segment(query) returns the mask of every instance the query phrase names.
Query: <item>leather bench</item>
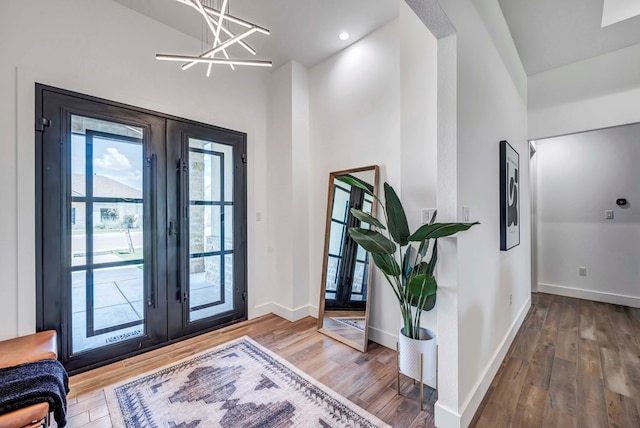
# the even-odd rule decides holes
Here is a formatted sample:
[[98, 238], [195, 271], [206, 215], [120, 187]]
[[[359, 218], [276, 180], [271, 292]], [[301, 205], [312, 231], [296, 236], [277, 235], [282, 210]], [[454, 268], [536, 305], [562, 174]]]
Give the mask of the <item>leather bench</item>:
[[[57, 359], [57, 336], [55, 331], [51, 330], [37, 333], [16, 338], [0, 341], [0, 368], [12, 367], [21, 364], [47, 359]], [[45, 402], [33, 405], [4, 414], [0, 416], [0, 428], [15, 428], [48, 426], [49, 418], [49, 404]]]

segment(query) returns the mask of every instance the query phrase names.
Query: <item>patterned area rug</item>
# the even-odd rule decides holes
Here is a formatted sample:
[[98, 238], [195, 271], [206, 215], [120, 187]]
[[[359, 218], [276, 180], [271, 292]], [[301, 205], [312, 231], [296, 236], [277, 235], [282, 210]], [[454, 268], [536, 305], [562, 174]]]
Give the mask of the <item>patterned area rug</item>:
[[172, 428], [221, 427], [389, 427], [385, 423], [318, 382], [247, 337], [239, 339], [195, 355], [176, 363], [105, 388], [109, 410], [114, 427], [168, 427]]
[[358, 330], [364, 332], [365, 318], [363, 317], [332, 317], [332, 319], [338, 322]]

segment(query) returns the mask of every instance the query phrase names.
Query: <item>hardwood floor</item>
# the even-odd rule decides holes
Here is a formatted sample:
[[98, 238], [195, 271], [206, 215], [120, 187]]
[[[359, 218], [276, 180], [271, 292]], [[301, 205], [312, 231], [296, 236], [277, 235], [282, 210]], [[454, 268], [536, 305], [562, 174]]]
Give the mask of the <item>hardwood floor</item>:
[[[640, 427], [640, 310], [613, 305], [544, 294], [534, 294], [532, 307], [472, 422], [473, 427]], [[258, 319], [206, 334], [72, 377], [70, 383], [68, 415], [69, 427], [112, 427], [102, 387], [170, 363], [243, 335], [247, 335], [347, 398], [394, 427], [434, 427], [433, 406], [438, 394], [429, 388], [425, 389], [425, 411], [420, 413], [418, 399], [419, 389], [409, 378], [402, 377], [402, 397], [395, 393], [395, 352], [372, 342], [367, 353], [363, 354], [316, 331], [316, 320], [308, 317], [293, 324], [272, 314]]]
[[504, 427], [640, 427], [640, 310], [613, 305], [539, 293], [534, 295], [531, 309], [470, 426], [495, 428]]
[[68, 427], [112, 427], [103, 391], [105, 386], [165, 365], [235, 338], [247, 335], [350, 400], [394, 427], [424, 427], [433, 426], [433, 406], [438, 397], [435, 391], [425, 386], [425, 411], [421, 412], [418, 400], [419, 388], [403, 375], [401, 385], [402, 396], [396, 395], [396, 352], [370, 341], [368, 352], [364, 354], [317, 332], [316, 320], [311, 317], [292, 323], [274, 315], [268, 315], [257, 319], [196, 337], [116, 363], [71, 377], [68, 411]]

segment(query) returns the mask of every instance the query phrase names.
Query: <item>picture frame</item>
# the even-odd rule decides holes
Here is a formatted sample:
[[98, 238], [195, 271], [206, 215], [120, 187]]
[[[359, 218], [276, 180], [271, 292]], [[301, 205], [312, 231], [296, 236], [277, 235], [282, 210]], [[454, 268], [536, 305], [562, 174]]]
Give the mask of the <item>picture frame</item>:
[[506, 251], [520, 244], [520, 184], [519, 153], [505, 140], [500, 141], [500, 251]]

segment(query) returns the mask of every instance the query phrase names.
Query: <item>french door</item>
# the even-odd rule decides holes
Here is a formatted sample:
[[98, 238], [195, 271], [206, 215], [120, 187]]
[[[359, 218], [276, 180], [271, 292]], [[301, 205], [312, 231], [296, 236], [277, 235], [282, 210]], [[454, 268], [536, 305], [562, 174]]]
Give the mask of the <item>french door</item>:
[[223, 325], [237, 320], [239, 314], [245, 315], [246, 299], [246, 217], [244, 205], [245, 194], [244, 153], [244, 135], [227, 131], [204, 128], [199, 125], [170, 120], [168, 124], [168, 157], [167, 170], [174, 171], [168, 182], [169, 244], [168, 280], [175, 285], [175, 293], [168, 300], [170, 339], [197, 332], [213, 322]]
[[41, 85], [36, 85], [37, 144], [36, 148], [37, 276], [38, 329], [56, 329], [59, 334], [59, 357], [68, 370], [76, 371], [113, 361], [184, 337], [246, 319], [246, 239], [245, 134], [200, 124]]

